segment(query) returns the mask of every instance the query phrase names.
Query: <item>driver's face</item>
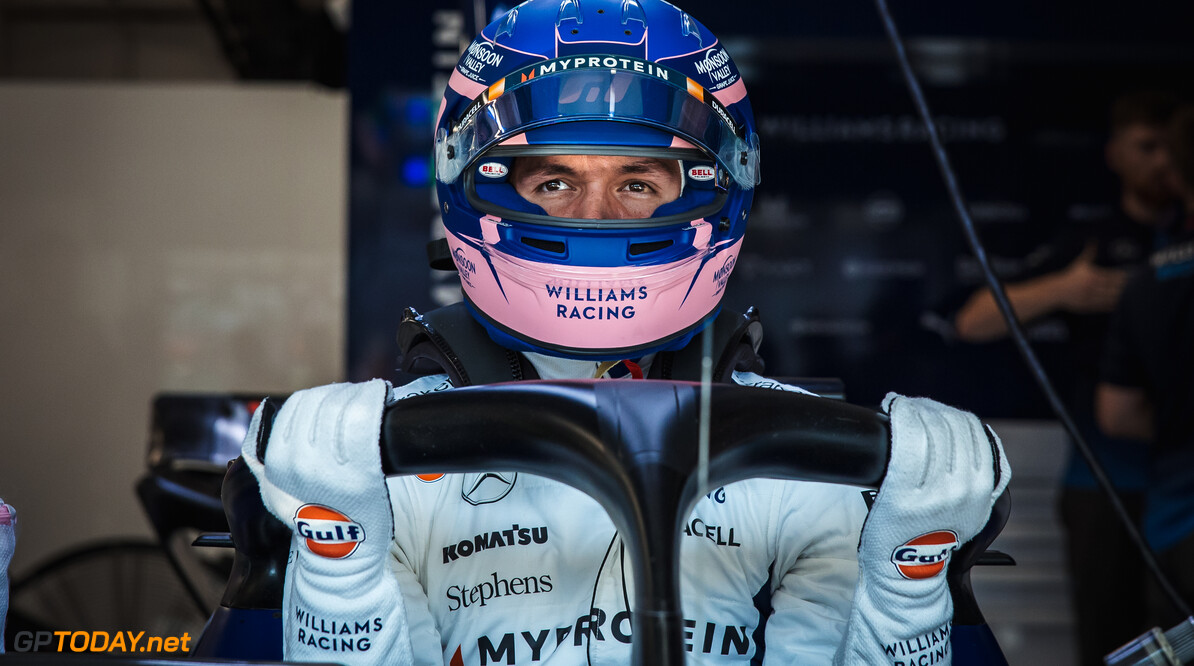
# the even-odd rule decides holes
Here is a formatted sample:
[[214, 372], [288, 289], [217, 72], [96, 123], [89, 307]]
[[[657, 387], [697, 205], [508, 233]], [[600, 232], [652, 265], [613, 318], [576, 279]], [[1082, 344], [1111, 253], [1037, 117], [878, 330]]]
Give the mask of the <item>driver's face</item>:
[[526, 156], [516, 158], [512, 163], [510, 181], [518, 193], [527, 200], [540, 206], [551, 216], [579, 219], [633, 219], [650, 217], [658, 206], [676, 200], [680, 194], [680, 167], [678, 161], [655, 158], [588, 155], [561, 155], [557, 156]]

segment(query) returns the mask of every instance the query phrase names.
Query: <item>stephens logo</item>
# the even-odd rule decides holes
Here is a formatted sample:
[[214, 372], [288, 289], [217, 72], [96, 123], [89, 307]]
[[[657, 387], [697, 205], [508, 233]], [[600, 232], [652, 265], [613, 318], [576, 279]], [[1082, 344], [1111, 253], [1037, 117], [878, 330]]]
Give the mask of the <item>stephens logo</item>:
[[692, 167], [688, 171], [688, 175], [692, 180], [701, 181], [708, 181], [713, 179], [716, 173], [713, 167], [705, 165], [700, 165]]
[[496, 179], [504, 177], [508, 174], [508, 167], [500, 162], [488, 162], [481, 164], [478, 168], [478, 173], [483, 176], [489, 178]]
[[316, 504], [306, 504], [299, 508], [295, 516], [295, 531], [304, 538], [308, 549], [313, 553], [329, 559], [342, 559], [352, 554], [366, 537], [363, 527], [344, 514], [325, 506]]
[[497, 572], [491, 572], [490, 577], [475, 585], [453, 585], [448, 587], [445, 593], [448, 602], [447, 607], [449, 612], [473, 606], [486, 606], [489, 601], [503, 597], [547, 593], [552, 592], [553, 586], [549, 573], [535, 576], [504, 578], [498, 576]]
[[910, 540], [893, 551], [891, 561], [904, 578], [916, 580], [930, 578], [942, 572], [948, 560], [950, 552], [961, 546], [954, 531], [942, 530], [925, 534]]

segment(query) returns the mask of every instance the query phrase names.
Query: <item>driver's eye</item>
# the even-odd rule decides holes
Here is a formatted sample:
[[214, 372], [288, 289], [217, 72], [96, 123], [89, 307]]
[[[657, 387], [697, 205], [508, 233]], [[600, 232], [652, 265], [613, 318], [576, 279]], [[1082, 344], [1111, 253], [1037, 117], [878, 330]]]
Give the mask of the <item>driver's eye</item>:
[[554, 192], [568, 189], [566, 184], [562, 181], [558, 179], [553, 179], [542, 184], [541, 187], [544, 191]]
[[632, 182], [627, 185], [627, 189], [632, 192], [637, 193], [646, 193], [650, 191], [650, 187], [644, 183], [640, 182]]

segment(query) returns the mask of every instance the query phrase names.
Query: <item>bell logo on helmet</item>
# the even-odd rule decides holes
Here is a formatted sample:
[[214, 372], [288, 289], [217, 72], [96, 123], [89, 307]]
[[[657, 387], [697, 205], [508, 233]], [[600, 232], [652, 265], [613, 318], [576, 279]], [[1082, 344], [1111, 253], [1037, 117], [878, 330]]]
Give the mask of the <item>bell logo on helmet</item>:
[[700, 181], [708, 181], [713, 179], [716, 174], [715, 169], [710, 166], [703, 165], [691, 167], [688, 171], [688, 177], [693, 180]]
[[495, 179], [505, 177], [508, 172], [507, 166], [498, 162], [488, 162], [478, 166], [478, 173], [483, 176]]
[[957, 535], [950, 530], [940, 530], [921, 535], [894, 549], [891, 560], [903, 578], [915, 580], [930, 578], [942, 573], [949, 558], [949, 553], [960, 546]]
[[329, 507], [317, 504], [306, 504], [299, 508], [294, 519], [296, 533], [304, 538], [307, 548], [314, 554], [331, 559], [342, 559], [351, 555], [366, 538], [363, 527], [344, 514]]

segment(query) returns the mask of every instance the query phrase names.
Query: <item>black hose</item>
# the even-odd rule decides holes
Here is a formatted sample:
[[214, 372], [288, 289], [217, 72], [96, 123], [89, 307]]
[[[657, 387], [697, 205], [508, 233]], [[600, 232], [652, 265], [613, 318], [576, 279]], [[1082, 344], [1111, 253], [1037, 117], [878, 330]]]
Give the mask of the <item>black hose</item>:
[[968, 242], [980, 266], [1017, 348], [1054, 411], [1092, 471], [1096, 480], [1108, 497], [1116, 514], [1141, 553], [1146, 565], [1170, 600], [1183, 616], [1188, 617], [1194, 614], [1161, 570], [1154, 554], [1145, 541], [1128, 513], [1109, 478], [1063, 404], [1030, 346], [1002, 285], [991, 266], [957, 182], [957, 178], [939, 136], [921, 88], [909, 63], [905, 47], [887, 6], [886, 0], [875, 0], [887, 34], [896, 54], [903, 77], [926, 129], [936, 161]]

